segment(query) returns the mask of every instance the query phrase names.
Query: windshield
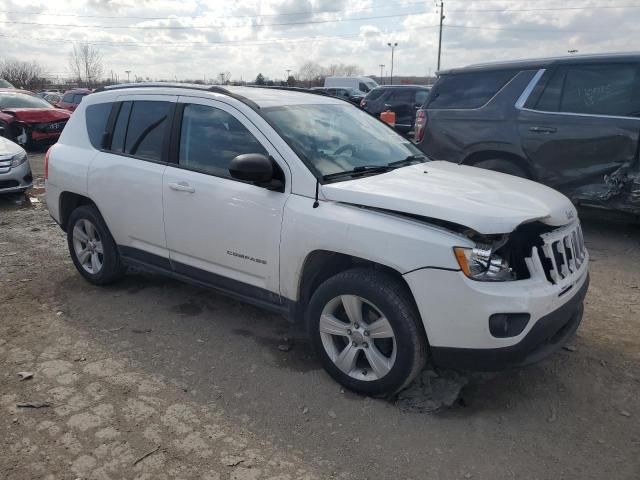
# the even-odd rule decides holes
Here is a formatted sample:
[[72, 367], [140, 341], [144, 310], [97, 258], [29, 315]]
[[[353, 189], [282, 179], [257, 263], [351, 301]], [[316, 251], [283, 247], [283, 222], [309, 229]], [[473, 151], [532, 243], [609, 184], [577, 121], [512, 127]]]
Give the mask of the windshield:
[[384, 167], [394, 162], [402, 161], [412, 156], [422, 156], [421, 152], [408, 140], [399, 135], [375, 118], [351, 105], [317, 104], [319, 105], [303, 105], [267, 108], [263, 110], [265, 117], [313, 172], [318, 177], [351, 171], [360, 167]]
[[12, 93], [2, 92], [0, 95], [0, 108], [53, 108], [47, 101], [34, 95], [31, 95], [19, 93]]
[[0, 79], [0, 88], [14, 88], [14, 86], [9, 82], [1, 78]]

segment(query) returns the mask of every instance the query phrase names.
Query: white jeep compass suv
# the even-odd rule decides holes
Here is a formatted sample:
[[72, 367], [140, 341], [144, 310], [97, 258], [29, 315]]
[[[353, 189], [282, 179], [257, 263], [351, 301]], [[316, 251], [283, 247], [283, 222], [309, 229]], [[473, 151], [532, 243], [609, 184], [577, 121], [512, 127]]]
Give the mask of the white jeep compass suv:
[[137, 84], [112, 87], [86, 97], [68, 123], [58, 143], [51, 148], [46, 159], [47, 204], [52, 216], [67, 233], [70, 253], [79, 272], [92, 284], [105, 284], [121, 278], [128, 266], [144, 268], [203, 286], [207, 286], [306, 323], [311, 341], [329, 375], [349, 389], [369, 395], [393, 394], [408, 384], [428, 361], [434, 365], [473, 370], [497, 370], [538, 361], [563, 344], [578, 329], [588, 282], [588, 259], [577, 214], [570, 201], [560, 193], [530, 181], [477, 168], [426, 159], [412, 144], [381, 122], [343, 100], [296, 91], [243, 87], [206, 87], [165, 84]]

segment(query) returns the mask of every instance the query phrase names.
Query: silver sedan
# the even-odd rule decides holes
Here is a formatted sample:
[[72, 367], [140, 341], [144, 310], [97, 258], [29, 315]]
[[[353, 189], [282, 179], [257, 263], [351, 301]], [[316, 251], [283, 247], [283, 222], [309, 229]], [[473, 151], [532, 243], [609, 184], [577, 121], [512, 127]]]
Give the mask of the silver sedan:
[[0, 137], [0, 194], [24, 191], [32, 186], [32, 174], [26, 151], [21, 147], [15, 143], [1, 136]]

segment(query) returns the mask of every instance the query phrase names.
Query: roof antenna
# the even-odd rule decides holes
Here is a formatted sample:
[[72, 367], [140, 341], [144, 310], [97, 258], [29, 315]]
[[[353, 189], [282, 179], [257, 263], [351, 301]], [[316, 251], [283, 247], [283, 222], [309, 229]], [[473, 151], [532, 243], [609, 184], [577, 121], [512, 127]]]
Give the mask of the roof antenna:
[[318, 194], [319, 196], [319, 187], [320, 181], [319, 183], [319, 178], [317, 178], [315, 192], [315, 202], [314, 200], [313, 207], [314, 209], [319, 207]]

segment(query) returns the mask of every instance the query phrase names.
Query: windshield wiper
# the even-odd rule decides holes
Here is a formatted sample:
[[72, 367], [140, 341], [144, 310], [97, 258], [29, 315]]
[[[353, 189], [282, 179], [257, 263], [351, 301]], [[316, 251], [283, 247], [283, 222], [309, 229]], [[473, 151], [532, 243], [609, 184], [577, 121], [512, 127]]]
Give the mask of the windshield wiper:
[[387, 165], [389, 167], [399, 167], [407, 165], [411, 165], [414, 162], [419, 163], [423, 163], [428, 160], [425, 155], [417, 154], [412, 155], [408, 155], [405, 159], [397, 161], [392, 162]]
[[364, 165], [360, 166], [356, 166], [351, 170], [329, 174], [322, 177], [325, 180], [329, 180], [340, 177], [345, 176], [351, 176], [353, 177], [371, 173], [383, 173], [392, 170], [397, 167], [391, 165]]

